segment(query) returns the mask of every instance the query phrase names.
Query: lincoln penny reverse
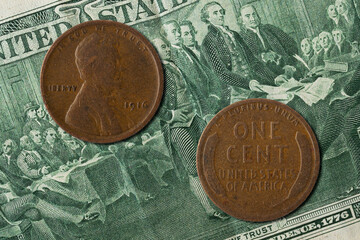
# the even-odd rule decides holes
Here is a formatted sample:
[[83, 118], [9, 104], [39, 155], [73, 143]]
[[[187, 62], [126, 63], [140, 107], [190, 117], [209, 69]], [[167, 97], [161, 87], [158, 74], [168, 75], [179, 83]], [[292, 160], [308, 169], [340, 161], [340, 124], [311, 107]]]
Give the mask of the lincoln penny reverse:
[[201, 136], [197, 152], [197, 165], [199, 177], [204, 188], [209, 197], [218, 207], [231, 216], [244, 220], [259, 222], [274, 220], [289, 214], [305, 201], [314, 187], [319, 172], [320, 160], [318, 143], [312, 130], [305, 120], [294, 110], [287, 106], [276, 101], [263, 99], [250, 99], [232, 104], [221, 111], [211, 120]]
[[163, 90], [163, 73], [160, 60], [155, 50], [147, 39], [135, 29], [120, 23], [111, 21], [90, 21], [78, 25], [68, 30], [56, 40], [46, 55], [41, 72], [41, 90], [44, 102], [50, 114], [59, 126], [72, 135], [83, 140], [98, 143], [108, 143], [118, 141], [130, 137], [144, 127], [154, 115], [160, 103]]

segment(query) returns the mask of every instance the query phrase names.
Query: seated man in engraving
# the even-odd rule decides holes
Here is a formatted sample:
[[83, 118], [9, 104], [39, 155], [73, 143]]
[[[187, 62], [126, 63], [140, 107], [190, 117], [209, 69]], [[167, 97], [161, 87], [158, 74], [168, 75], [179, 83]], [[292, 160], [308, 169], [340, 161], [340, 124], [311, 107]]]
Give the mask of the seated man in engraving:
[[[166, 81], [165, 82], [164, 102], [159, 111], [160, 122], [166, 143], [170, 153], [173, 158], [179, 157], [180, 158], [188, 176], [189, 180], [190, 189], [198, 199], [205, 210], [209, 218], [217, 218], [223, 220], [228, 219], [229, 217], [213, 209], [200, 183], [196, 168], [196, 150], [199, 139], [202, 132], [205, 127], [206, 123], [199, 115], [199, 102], [196, 100], [197, 96], [192, 94], [188, 86], [187, 79], [177, 65], [172, 62], [171, 56], [170, 44], [164, 39], [159, 39], [152, 40], [163, 62]], [[180, 164], [175, 163], [175, 168], [179, 169]]]
[[121, 73], [122, 69], [120, 63], [121, 59], [117, 50], [116, 37], [107, 34], [106, 37], [97, 33], [93, 33], [82, 40], [77, 47], [75, 53], [75, 62], [81, 78], [84, 82], [80, 90], [75, 99], [69, 108], [64, 121], [71, 126], [85, 132], [95, 135], [106, 136], [112, 134], [119, 134], [129, 129], [134, 124], [125, 114], [121, 114], [121, 110], [116, 104], [121, 100], [119, 92], [122, 80]]
[[5, 168], [12, 168], [10, 167], [16, 158], [17, 145], [14, 140], [10, 139], [8, 139], [4, 141], [2, 148], [2, 152], [0, 156], [0, 166], [8, 166]]
[[[17, 159], [17, 165], [20, 170], [19, 175], [28, 181], [23, 183], [20, 190], [24, 190], [23, 191], [15, 191], [23, 194], [19, 195], [25, 197], [29, 195], [30, 199], [35, 199], [37, 203], [34, 207], [40, 211], [42, 215], [50, 218], [73, 222], [73, 223], [77, 224], [95, 219], [100, 215], [95, 208], [99, 204], [96, 198], [92, 199], [88, 196], [84, 196], [84, 189], [79, 189], [79, 186], [73, 183], [69, 185], [63, 185], [60, 191], [53, 191], [46, 188], [34, 191], [34, 197], [30, 194], [24, 195], [22, 192], [34, 181], [39, 180], [50, 172], [50, 170], [57, 170], [50, 167], [56, 167], [55, 158], [47, 159], [38, 151], [36, 149], [35, 143], [27, 136], [20, 137], [20, 146], [22, 150]], [[82, 178], [82, 186], [86, 186], [87, 192], [96, 191], [91, 188], [91, 184], [87, 178]], [[35, 141], [41, 144], [40, 135], [38, 131], [34, 129], [30, 134]], [[79, 211], [63, 210], [57, 207], [60, 206], [68, 206], [83, 211], [87, 211], [79, 214]], [[13, 186], [15, 181], [10, 181]], [[27, 205], [28, 206], [27, 202], [21, 202]], [[93, 206], [93, 210], [88, 209]], [[72, 197], [68, 195], [72, 193]], [[50, 165], [49, 161], [52, 161]]]
[[17, 193], [21, 193], [23, 192], [25, 187], [28, 186], [31, 181], [27, 179], [23, 178], [22, 173], [18, 167], [17, 164], [17, 145], [14, 140], [10, 139], [7, 139], [3, 144], [2, 150], [2, 154], [0, 156], [0, 174], [3, 173], [7, 176], [4, 179], [4, 176], [0, 176], [1, 180], [0, 180], [3, 184], [5, 179], [12, 183], [13, 188], [11, 189]]
[[313, 55], [313, 50], [311, 44], [311, 40], [308, 38], [306, 38], [301, 41], [302, 58], [307, 64]]
[[[67, 223], [75, 223], [78, 227], [87, 222], [92, 221], [98, 218], [100, 214], [96, 211], [90, 210], [88, 206], [78, 209], [78, 211], [67, 211], [59, 206], [39, 197], [34, 193], [26, 193], [18, 196], [12, 192], [10, 187], [9, 189], [3, 189], [0, 195], [0, 227], [8, 225], [17, 225], [16, 221], [22, 220], [26, 218], [32, 221], [32, 225], [42, 229], [37, 233], [44, 237], [40, 239], [55, 239], [52, 234], [50, 229], [43, 218], [65, 221]], [[11, 186], [12, 182], [7, 182]]]
[[[38, 229], [42, 228], [40, 232], [36, 232], [42, 236], [42, 239], [56, 239], [52, 235], [51, 231], [44, 219], [44, 218], [63, 221], [67, 223], [75, 223], [78, 227], [87, 222], [92, 221], [98, 218], [100, 214], [96, 211], [91, 209], [92, 203], [87, 204], [81, 207], [76, 211], [66, 210], [60, 206], [42, 198], [42, 195], [38, 196], [38, 192], [32, 193], [23, 189], [22, 190], [21, 195], [19, 191], [15, 192], [13, 191], [17, 186], [9, 178], [2, 181], [2, 190], [0, 194], [0, 228], [9, 225], [17, 225], [19, 220], [27, 219], [31, 220], [32, 225]], [[68, 205], [74, 209], [78, 206], [72, 205]], [[0, 171], [1, 175], [5, 173]], [[59, 228], [59, 225], [55, 226]]]

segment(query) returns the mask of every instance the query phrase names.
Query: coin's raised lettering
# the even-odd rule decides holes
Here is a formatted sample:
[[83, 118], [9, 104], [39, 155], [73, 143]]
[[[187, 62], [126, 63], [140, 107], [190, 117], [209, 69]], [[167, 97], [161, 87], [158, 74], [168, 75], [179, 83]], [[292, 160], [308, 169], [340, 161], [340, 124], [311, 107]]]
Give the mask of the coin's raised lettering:
[[76, 92], [77, 90], [77, 86], [75, 85], [48, 85], [48, 90], [54, 92]]

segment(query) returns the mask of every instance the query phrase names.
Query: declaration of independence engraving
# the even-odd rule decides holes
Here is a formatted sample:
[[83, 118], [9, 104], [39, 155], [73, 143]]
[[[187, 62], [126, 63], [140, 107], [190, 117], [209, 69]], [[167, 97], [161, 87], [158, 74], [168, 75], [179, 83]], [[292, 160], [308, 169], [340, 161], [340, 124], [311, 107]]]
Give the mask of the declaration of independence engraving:
[[[0, 218], [0, 238], [61, 240], [138, 239], [221, 239], [238, 240], [271, 239], [275, 240], [337, 238], [352, 240], [360, 234], [360, 103], [359, 99], [360, 77], [359, 23], [360, 5], [358, 0], [81, 0], [45, 0], [37, 1], [3, 0], [0, 16], [0, 142], [2, 146], [0, 156], [0, 207], [3, 214]], [[316, 134], [321, 152], [321, 166], [317, 184], [307, 200], [291, 214], [271, 222], [255, 223], [227, 216], [210, 201], [201, 185], [196, 167], [196, 151], [199, 138], [208, 121], [222, 109], [236, 101], [258, 97], [276, 100], [288, 105], [303, 116]], [[40, 90], [41, 67], [47, 51], [65, 31], [90, 20], [110, 20], [131, 26], [149, 39], [161, 57], [165, 78], [163, 102], [153, 120], [135, 136], [113, 144], [93, 144], [73, 137], [56, 124], [46, 110]], [[210, 185], [217, 194], [273, 194], [291, 192], [287, 180], [295, 181], [301, 171], [299, 165], [284, 166], [299, 156], [289, 154], [289, 148], [279, 148], [274, 145], [288, 146], [290, 142], [282, 143], [270, 138], [272, 121], [274, 138], [281, 135], [285, 125], [276, 125], [277, 119], [247, 121], [239, 118], [228, 131], [233, 141], [227, 144], [220, 159], [229, 165], [215, 172], [213, 167], [207, 169], [209, 177], [225, 183]], [[101, 37], [102, 31], [100, 27], [93, 31], [86, 28], [76, 30], [60, 42], [54, 53], [62, 61], [48, 77], [57, 81], [44, 85], [48, 94], [55, 98], [52, 102], [63, 118], [84, 84], [75, 61], [75, 50], [82, 39], [96, 31]], [[152, 109], [152, 99], [135, 97], [155, 86], [144, 83], [134, 91], [122, 77], [119, 91], [124, 98], [118, 107], [132, 119], [135, 114]], [[104, 30], [117, 36], [117, 43], [131, 44], [129, 53], [139, 52], [152, 63], [145, 44], [130, 31], [108, 29], [105, 25]], [[140, 79], [149, 76], [139, 72], [141, 61], [133, 62], [120, 58], [120, 75], [129, 72]], [[256, 140], [260, 140], [264, 120], [265, 143], [258, 148], [257, 143], [235, 138], [234, 125], [239, 122], [237, 130], [239, 137], [244, 135], [245, 123], [248, 130], [247, 139], [252, 141], [252, 132], [256, 133]], [[298, 118], [281, 108], [276, 116], [287, 121], [287, 126], [294, 128]], [[210, 138], [207, 160], [211, 161], [216, 153], [216, 138]], [[296, 151], [307, 144], [299, 134]], [[261, 164], [268, 165], [262, 168], [249, 166], [257, 163], [258, 150]], [[226, 120], [239, 113], [234, 110], [228, 110]], [[250, 104], [239, 106], [246, 112], [252, 112]], [[245, 164], [242, 157], [243, 145], [251, 145], [246, 149]], [[230, 166], [227, 156], [228, 148], [230, 159], [237, 162]], [[269, 164], [266, 157], [267, 148], [269, 144]], [[226, 180], [234, 174], [238, 179]], [[236, 191], [227, 191], [236, 185]], [[95, 76], [108, 74], [101, 72]]]

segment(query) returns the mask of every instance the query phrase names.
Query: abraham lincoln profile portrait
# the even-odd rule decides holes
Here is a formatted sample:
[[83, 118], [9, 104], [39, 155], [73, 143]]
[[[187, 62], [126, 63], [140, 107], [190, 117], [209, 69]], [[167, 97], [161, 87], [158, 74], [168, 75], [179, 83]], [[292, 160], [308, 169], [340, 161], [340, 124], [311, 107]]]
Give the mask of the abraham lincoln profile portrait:
[[121, 57], [118, 50], [119, 46], [115, 36], [108, 33], [106, 34], [93, 33], [83, 39], [78, 45], [75, 51], [75, 63], [83, 83], [77, 95], [68, 110], [65, 118], [65, 122], [72, 127], [76, 128], [91, 135], [104, 136], [119, 134], [127, 130], [133, 126], [133, 122], [126, 115], [121, 113], [121, 109], [118, 107], [121, 100], [121, 83], [123, 80], [121, 74], [122, 70], [121, 63]]

